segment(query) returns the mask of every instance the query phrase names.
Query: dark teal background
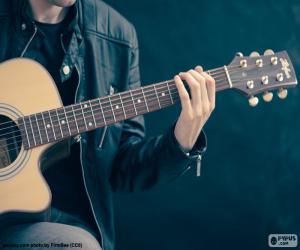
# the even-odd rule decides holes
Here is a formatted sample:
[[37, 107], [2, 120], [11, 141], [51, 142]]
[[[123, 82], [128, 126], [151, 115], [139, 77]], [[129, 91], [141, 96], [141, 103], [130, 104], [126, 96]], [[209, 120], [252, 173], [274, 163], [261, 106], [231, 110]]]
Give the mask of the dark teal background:
[[[300, 237], [300, 95], [299, 89], [291, 89], [287, 99], [283, 101], [275, 98], [273, 102], [266, 104], [261, 100], [257, 108], [249, 107], [245, 98], [232, 91], [218, 93], [216, 109], [205, 128], [208, 138], [208, 149], [202, 163], [202, 177], [196, 178], [194, 169], [173, 183], [158, 187], [148, 192], [116, 196], [116, 205], [118, 250], [154, 250], [178, 250], [220, 249], [237, 250], [268, 249], [267, 236], [271, 233], [296, 233]], [[231, 1], [219, 0], [109, 0], [108, 2], [132, 22], [137, 29], [140, 46], [140, 61], [142, 81], [148, 83], [169, 79], [175, 74], [201, 64], [206, 69], [221, 66], [230, 62], [236, 52], [240, 51], [247, 55], [255, 49], [261, 53], [266, 49], [271, 48], [276, 51], [287, 50], [298, 73], [300, 65], [300, 2], [289, 0], [248, 1], [242, 0]], [[149, 136], [164, 132], [175, 121], [180, 110], [178, 106], [146, 116], [147, 127]]]

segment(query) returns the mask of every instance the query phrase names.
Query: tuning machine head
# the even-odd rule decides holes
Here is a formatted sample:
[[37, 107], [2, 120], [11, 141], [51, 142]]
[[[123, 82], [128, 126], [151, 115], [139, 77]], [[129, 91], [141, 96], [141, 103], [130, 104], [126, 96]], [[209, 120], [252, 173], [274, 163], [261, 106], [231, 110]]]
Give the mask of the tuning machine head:
[[[275, 90], [279, 90], [277, 94], [279, 98], [283, 99], [287, 97], [287, 89], [297, 86], [297, 78], [291, 61], [286, 51], [275, 52], [269, 49], [262, 53], [264, 54], [260, 54], [256, 51], [254, 51], [248, 56], [238, 52], [229, 65], [224, 66], [223, 73], [225, 88], [232, 89], [241, 93], [249, 99], [249, 105], [253, 107], [257, 106], [260, 98], [264, 102], [271, 102], [276, 94]], [[257, 95], [263, 94], [261, 98]]]
[[275, 54], [273, 50], [269, 49], [265, 50], [264, 54], [265, 56], [274, 55]]
[[273, 93], [271, 92], [266, 91], [263, 95], [263, 100], [266, 102], [271, 102], [273, 98]]
[[288, 93], [287, 89], [281, 89], [283, 88], [279, 89], [279, 92], [278, 90], [277, 94], [280, 99], [285, 99], [287, 97]]
[[257, 97], [253, 96], [249, 98], [248, 101], [250, 106], [253, 107], [257, 106], [259, 102], [259, 99]]
[[260, 55], [257, 51], [253, 51], [252, 53], [251, 51], [250, 57], [259, 57]]

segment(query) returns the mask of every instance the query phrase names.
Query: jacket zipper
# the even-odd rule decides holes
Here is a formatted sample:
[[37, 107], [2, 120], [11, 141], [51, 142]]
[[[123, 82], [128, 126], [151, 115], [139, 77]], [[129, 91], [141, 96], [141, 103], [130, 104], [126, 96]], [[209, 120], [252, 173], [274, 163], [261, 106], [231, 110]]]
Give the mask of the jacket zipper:
[[201, 174], [201, 161], [202, 157], [200, 153], [199, 153], [196, 160], [196, 175], [198, 178]]
[[109, 127], [105, 126], [103, 132], [101, 136], [100, 142], [98, 146], [98, 148], [102, 149], [105, 137], [107, 130], [107, 128]]
[[63, 50], [66, 55], [66, 50], [64, 45], [63, 42], [63, 34], [61, 34], [60, 37], [60, 42]]
[[[106, 133], [107, 133], [108, 126], [105, 126], [102, 134], [101, 137], [98, 147], [98, 148], [102, 149]], [[115, 93], [113, 92], [115, 92], [113, 87], [112, 86], [111, 84], [110, 87], [109, 94], [111, 95]]]
[[[94, 210], [89, 193], [86, 186], [85, 175], [85, 174], [82, 162], [82, 144], [81, 140], [79, 141], [80, 145], [80, 163], [82, 171], [83, 177], [84, 187], [89, 200], [90, 206], [91, 207], [94, 219], [97, 225], [98, 229], [100, 233], [101, 241], [102, 245], [102, 249], [104, 250], [104, 243], [103, 241], [101, 229], [98, 223]], [[79, 88], [80, 82], [80, 73], [78, 68], [76, 64], [75, 63], [75, 67], [77, 71], [79, 76], [79, 80], [75, 94], [75, 104], [77, 100], [77, 93]], [[61, 37], [62, 39], [62, 36]]]
[[[100, 235], [102, 246], [102, 250], [104, 250], [104, 244], [103, 240], [102, 233], [101, 229], [96, 217], [94, 209], [92, 203], [89, 193], [87, 189], [85, 178], [85, 174], [82, 162], [82, 144], [81, 140], [79, 141], [80, 147], [80, 163], [83, 176], [84, 187], [89, 201], [90, 206], [92, 210], [93, 216], [96, 223], [98, 229], [100, 233]], [[75, 93], [75, 104], [77, 101], [77, 93], [79, 88], [80, 82], [81, 84], [80, 77], [80, 72], [76, 64], [74, 64], [76, 69], [78, 73], [79, 78], [78, 82], [79, 80]], [[63, 34], [62, 36], [61, 34], [61, 44], [62, 42]], [[64, 45], [63, 48], [64, 50]]]
[[[102, 149], [102, 148], [104, 141], [107, 130], [107, 126], [105, 126], [103, 132], [101, 136], [100, 142], [98, 146], [98, 148]], [[63, 34], [61, 34], [60, 39], [61, 45], [64, 52], [65, 54], [66, 52], [66, 51], [65, 47], [63, 43]], [[78, 72], [79, 74], [79, 71], [77, 67], [76, 68], [76, 69]], [[75, 95], [77, 94], [77, 90], [76, 89], [76, 93]], [[79, 137], [80, 139], [80, 134]], [[79, 84], [78, 85], [79, 87]]]
[[31, 43], [35, 36], [37, 32], [37, 27], [34, 23], [34, 32], [27, 43], [20, 56], [20, 57], [24, 57], [24, 55], [26, 52]]

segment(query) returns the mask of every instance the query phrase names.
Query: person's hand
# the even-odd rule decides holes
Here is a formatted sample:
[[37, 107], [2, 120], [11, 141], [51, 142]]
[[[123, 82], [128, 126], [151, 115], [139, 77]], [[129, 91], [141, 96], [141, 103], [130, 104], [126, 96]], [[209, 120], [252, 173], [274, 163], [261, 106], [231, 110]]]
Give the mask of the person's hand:
[[[194, 71], [193, 69], [175, 76], [174, 79], [179, 93], [181, 104], [182, 109], [178, 120], [176, 124], [174, 133], [176, 139], [181, 146], [184, 150], [188, 151], [192, 149], [204, 125], [210, 116], [215, 107], [215, 80], [211, 76], [204, 72], [201, 66], [197, 66]], [[182, 80], [186, 81], [189, 87], [191, 95], [191, 100], [189, 94], [184, 85]]]

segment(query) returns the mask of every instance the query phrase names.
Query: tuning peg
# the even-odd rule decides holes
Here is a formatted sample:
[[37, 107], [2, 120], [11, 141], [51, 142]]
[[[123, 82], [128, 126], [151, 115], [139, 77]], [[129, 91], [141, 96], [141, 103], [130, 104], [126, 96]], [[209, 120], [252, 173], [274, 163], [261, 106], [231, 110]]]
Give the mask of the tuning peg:
[[263, 75], [261, 79], [262, 83], [262, 84], [267, 85], [269, 83], [269, 79], [267, 75], [264, 76]]
[[274, 55], [275, 54], [273, 50], [269, 49], [266, 49], [268, 50], [265, 50], [264, 55], [266, 56], [270, 55]]
[[256, 62], [256, 66], [259, 67], [263, 67], [263, 60], [261, 59], [257, 59]]
[[257, 51], [253, 51], [250, 55], [250, 57], [259, 57], [260, 55]]
[[236, 56], [241, 57], [243, 57], [243, 54], [241, 52], [237, 52], [236, 55]]
[[279, 82], [283, 81], [284, 77], [282, 73], [278, 73], [276, 76], [277, 81], [279, 81]]
[[285, 99], [287, 97], [288, 93], [287, 89], [280, 89], [277, 94], [280, 99]]
[[265, 102], [271, 102], [273, 98], [273, 93], [271, 92], [266, 91], [263, 95], [263, 98]]
[[247, 67], [247, 60], [244, 59], [240, 61], [240, 66], [244, 68]]
[[257, 106], [259, 102], [259, 99], [256, 97], [252, 96], [251, 99], [250, 97], [248, 101], [250, 106], [253, 107]]

